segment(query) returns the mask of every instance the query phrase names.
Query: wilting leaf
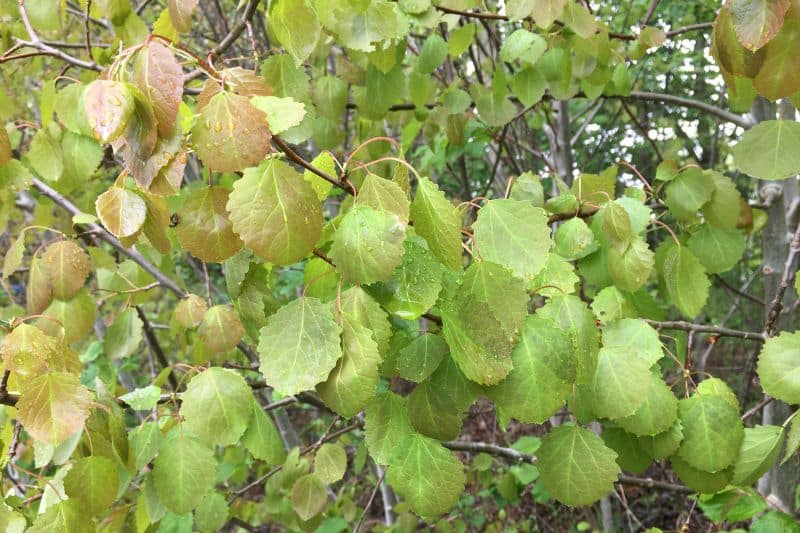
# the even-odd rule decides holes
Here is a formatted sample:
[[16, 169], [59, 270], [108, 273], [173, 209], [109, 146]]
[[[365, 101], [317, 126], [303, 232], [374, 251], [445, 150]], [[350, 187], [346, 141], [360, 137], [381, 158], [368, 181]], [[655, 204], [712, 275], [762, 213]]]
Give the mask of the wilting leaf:
[[129, 87], [121, 82], [106, 80], [95, 80], [88, 85], [83, 94], [83, 103], [88, 121], [98, 141], [105, 143], [113, 141], [122, 136], [134, 111], [134, 97]]
[[181, 67], [170, 50], [163, 44], [156, 40], [152, 40], [137, 53], [133, 68], [133, 82], [147, 98], [151, 105], [158, 125], [159, 136], [168, 137], [173, 130], [183, 92], [183, 76]]

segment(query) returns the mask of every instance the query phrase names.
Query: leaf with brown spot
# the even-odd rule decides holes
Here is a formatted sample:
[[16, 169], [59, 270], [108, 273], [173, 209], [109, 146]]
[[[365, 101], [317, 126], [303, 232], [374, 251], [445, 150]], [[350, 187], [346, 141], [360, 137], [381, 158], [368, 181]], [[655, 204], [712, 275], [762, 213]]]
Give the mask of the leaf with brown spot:
[[190, 193], [178, 213], [180, 221], [176, 228], [176, 232], [180, 245], [194, 256], [205, 262], [221, 262], [235, 254], [241, 248], [243, 244], [239, 236], [234, 233], [226, 208], [230, 191], [221, 187], [204, 187]]

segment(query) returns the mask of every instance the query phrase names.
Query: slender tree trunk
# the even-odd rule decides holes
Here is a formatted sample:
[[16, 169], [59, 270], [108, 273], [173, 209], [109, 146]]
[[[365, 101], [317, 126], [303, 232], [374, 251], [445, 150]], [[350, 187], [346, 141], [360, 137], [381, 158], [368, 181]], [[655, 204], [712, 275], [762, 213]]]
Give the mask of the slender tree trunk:
[[[794, 227], [788, 218], [793, 209], [798, 198], [797, 178], [791, 178], [780, 182], [767, 182], [761, 187], [760, 194], [762, 198], [769, 206], [767, 210], [768, 219], [762, 234], [762, 250], [763, 260], [762, 267], [764, 294], [768, 314], [770, 304], [776, 296], [789, 251], [789, 245]], [[778, 499], [781, 505], [791, 511], [794, 507], [794, 494], [800, 474], [800, 462], [796, 457], [780, 467], [776, 465], [758, 481], [758, 489], [763, 495]], [[773, 424], [780, 425], [790, 414], [789, 406], [780, 401], [766, 405], [762, 413], [762, 424], [766, 425]], [[753, 108], [753, 115], [757, 122], [775, 118], [775, 106], [759, 98]], [[788, 102], [782, 102], [779, 112], [781, 119], [795, 120], [795, 108]], [[794, 291], [788, 290], [784, 296], [784, 310], [790, 310], [796, 298]], [[788, 312], [779, 318], [777, 326], [779, 331], [791, 327], [791, 320]]]

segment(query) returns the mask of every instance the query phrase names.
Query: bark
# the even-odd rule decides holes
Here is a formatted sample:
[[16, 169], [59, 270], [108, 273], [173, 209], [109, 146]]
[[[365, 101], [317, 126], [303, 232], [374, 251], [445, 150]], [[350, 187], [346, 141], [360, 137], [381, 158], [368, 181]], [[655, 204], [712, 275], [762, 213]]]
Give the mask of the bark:
[[[769, 205], [767, 209], [768, 220], [762, 234], [762, 267], [764, 294], [764, 301], [768, 303], [774, 301], [789, 252], [790, 235], [793, 231], [792, 221], [787, 219], [798, 197], [797, 178], [775, 182], [767, 182], [761, 187], [760, 194]], [[794, 493], [800, 474], [800, 461], [796, 456], [782, 466], [776, 465], [758, 481], [758, 489], [764, 495], [776, 498], [785, 509], [794, 510]], [[762, 415], [762, 424], [781, 424], [790, 414], [790, 407], [782, 402], [775, 401], [765, 406]], [[770, 119], [775, 117], [775, 106], [759, 98], [753, 106], [752, 114], [757, 122]], [[788, 101], [780, 105], [780, 119], [795, 120], [795, 110]], [[786, 312], [778, 319], [777, 331], [785, 330], [791, 327], [790, 313]], [[784, 297], [784, 310], [790, 310], [796, 298], [794, 291], [788, 290]], [[766, 310], [769, 314], [769, 304]]]

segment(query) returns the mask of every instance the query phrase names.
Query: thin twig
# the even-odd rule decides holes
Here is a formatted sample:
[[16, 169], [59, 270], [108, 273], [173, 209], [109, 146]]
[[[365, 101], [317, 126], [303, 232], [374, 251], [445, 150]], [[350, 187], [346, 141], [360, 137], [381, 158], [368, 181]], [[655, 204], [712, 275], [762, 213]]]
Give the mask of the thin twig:
[[385, 476], [386, 470], [382, 470], [380, 475], [370, 496], [366, 504], [365, 505], [364, 509], [354, 527], [354, 533], [359, 533], [361, 527], [375, 498], [377, 493], [379, 490]]
[[737, 330], [723, 327], [698, 324], [682, 321], [658, 321], [645, 319], [646, 322], [657, 329], [668, 329], [709, 333], [714, 335], [740, 338], [750, 340], [763, 341], [767, 338], [764, 333]]

